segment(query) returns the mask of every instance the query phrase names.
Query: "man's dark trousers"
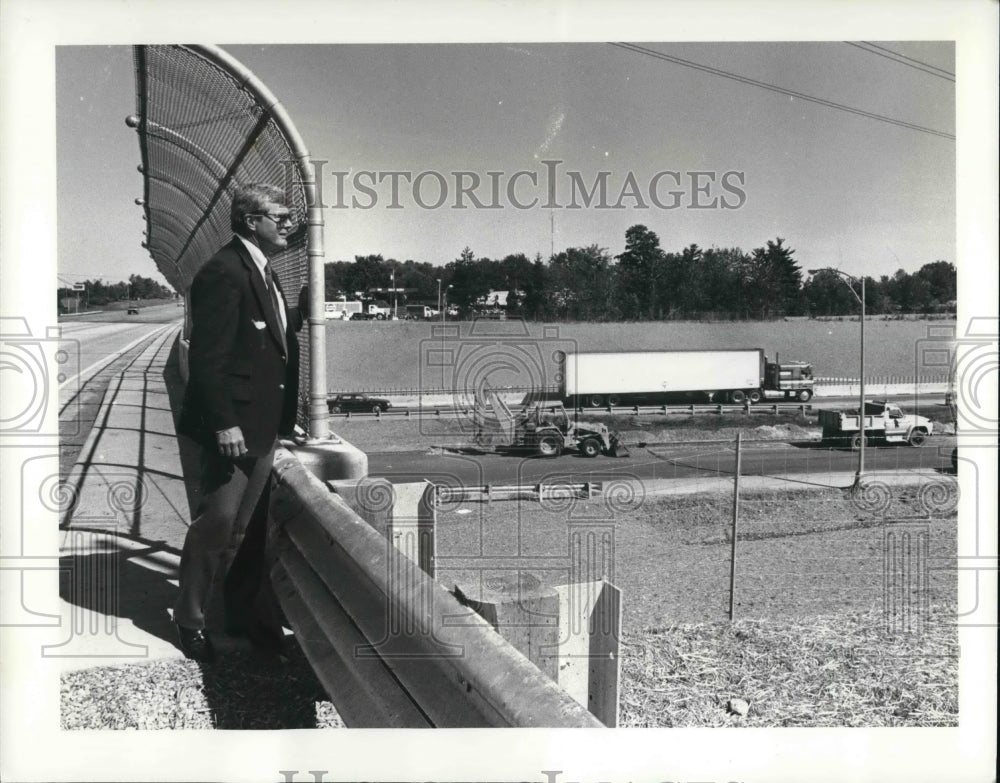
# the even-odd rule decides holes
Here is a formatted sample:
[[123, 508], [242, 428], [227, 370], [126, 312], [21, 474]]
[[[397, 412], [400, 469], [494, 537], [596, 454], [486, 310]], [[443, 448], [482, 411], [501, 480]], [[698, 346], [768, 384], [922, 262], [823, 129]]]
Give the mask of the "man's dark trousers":
[[187, 628], [201, 629], [205, 627], [206, 603], [219, 569], [228, 567], [224, 591], [228, 615], [240, 622], [259, 622], [265, 619], [274, 619], [273, 602], [269, 580], [262, 572], [265, 567], [264, 547], [270, 473], [275, 449], [262, 457], [226, 458], [209, 448], [202, 448], [201, 502], [185, 540], [180, 567], [180, 589], [174, 610], [174, 621]]

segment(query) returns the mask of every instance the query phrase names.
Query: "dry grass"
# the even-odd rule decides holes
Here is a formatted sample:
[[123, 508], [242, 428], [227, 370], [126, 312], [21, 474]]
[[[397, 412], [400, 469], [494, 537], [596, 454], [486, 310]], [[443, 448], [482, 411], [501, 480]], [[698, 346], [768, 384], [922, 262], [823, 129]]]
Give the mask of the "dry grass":
[[191, 660], [166, 659], [149, 663], [94, 668], [64, 673], [61, 678], [61, 729], [264, 729], [335, 728], [343, 725], [301, 652], [296, 648], [286, 665], [265, 659], [251, 652], [231, 652], [215, 664], [202, 666]]
[[[820, 616], [807, 621], [743, 620], [733, 623], [683, 623], [631, 633], [622, 646], [622, 725], [631, 727], [804, 726], [874, 727], [879, 726], [958, 726], [958, 649], [954, 612], [938, 611], [927, 618], [922, 632], [890, 633], [880, 607], [863, 614]], [[727, 708], [731, 699], [742, 699], [750, 705], [746, 716], [736, 715]]]
[[[727, 623], [730, 501], [727, 493], [650, 497], [625, 512], [609, 514], [600, 498], [557, 509], [534, 502], [474, 504], [474, 514], [442, 514], [438, 528], [439, 581], [446, 585], [476, 577], [486, 555], [490, 568], [530, 570], [541, 555], [552, 569], [563, 555], [565, 568], [535, 573], [545, 583], [565, 582], [574, 565], [566, 547], [570, 519], [605, 520], [614, 527], [614, 582], [623, 590], [622, 713], [624, 726], [944, 726], [957, 724], [958, 646], [954, 624], [956, 532], [953, 508], [909, 525], [915, 534], [926, 536], [928, 560], [913, 633], [888, 633], [881, 607], [885, 592], [885, 518], [861, 511], [841, 490], [746, 493], [742, 501], [736, 624]], [[290, 663], [282, 667], [238, 651], [211, 667], [175, 660], [66, 673], [62, 680], [62, 728], [324, 728], [341, 724], [300, 650]], [[892, 497], [891, 518], [919, 516], [920, 492], [901, 487]], [[742, 718], [726, 710], [730, 698], [748, 701], [750, 711]]]

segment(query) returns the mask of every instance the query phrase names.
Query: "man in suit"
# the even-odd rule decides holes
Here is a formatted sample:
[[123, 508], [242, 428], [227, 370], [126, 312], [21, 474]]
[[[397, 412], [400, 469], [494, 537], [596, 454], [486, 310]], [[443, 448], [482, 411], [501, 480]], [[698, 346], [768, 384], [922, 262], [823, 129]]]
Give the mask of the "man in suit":
[[215, 659], [215, 650], [205, 628], [205, 613], [215, 576], [224, 568], [233, 547], [240, 547], [227, 573], [224, 588], [227, 633], [247, 635], [257, 646], [280, 652], [283, 633], [265, 562], [264, 547], [269, 481], [278, 434], [291, 434], [295, 421], [298, 386], [298, 345], [295, 333], [303, 322], [298, 309], [289, 308], [267, 257], [285, 248], [294, 224], [282, 190], [262, 183], [237, 189], [231, 205], [231, 224], [235, 237], [200, 268], [190, 287], [191, 324], [188, 382], [177, 431], [193, 438], [201, 444], [200, 500], [181, 553], [179, 592], [173, 615], [182, 651], [190, 658], [207, 663]]

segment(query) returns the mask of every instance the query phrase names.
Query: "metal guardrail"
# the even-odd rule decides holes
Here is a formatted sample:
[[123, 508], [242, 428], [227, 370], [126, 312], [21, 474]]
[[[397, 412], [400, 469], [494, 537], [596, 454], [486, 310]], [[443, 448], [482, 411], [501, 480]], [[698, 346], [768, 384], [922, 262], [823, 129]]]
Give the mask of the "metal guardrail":
[[[750, 415], [754, 413], [785, 414], [796, 413], [804, 416], [813, 410], [812, 404], [794, 403], [769, 403], [762, 402], [751, 405], [721, 404], [638, 406], [614, 406], [566, 408], [567, 412], [588, 415], [650, 415], [654, 414], [671, 415], [679, 414], [692, 415], [739, 413]], [[329, 414], [331, 418], [368, 418], [385, 419], [436, 416], [469, 416], [473, 414], [473, 409], [454, 406], [435, 406], [395, 408], [378, 412], [342, 412]]]
[[603, 492], [603, 482], [597, 481], [588, 482], [547, 484], [542, 483], [534, 484], [459, 486], [435, 485], [435, 501], [437, 505], [472, 501], [489, 503], [493, 501], [523, 499], [541, 500], [576, 498], [591, 498]]
[[[865, 383], [872, 386], [895, 385], [941, 384], [949, 381], [947, 374], [940, 374], [919, 376], [899, 374], [894, 375], [866, 376]], [[855, 377], [815, 377], [815, 386], [829, 386], [854, 385], [859, 383], [859, 379]]]
[[276, 484], [272, 495], [270, 539], [277, 559], [271, 570], [275, 590], [298, 641], [345, 723], [352, 727], [603, 727], [602, 723], [492, 629], [485, 620], [463, 605], [363, 520], [290, 454], [279, 450], [274, 469]]
[[[450, 387], [431, 388], [409, 387], [382, 387], [370, 389], [356, 389], [333, 390], [328, 393], [328, 397], [333, 397], [337, 395], [364, 394], [371, 396], [410, 396], [414, 395], [427, 396], [451, 396], [462, 393], [463, 390]], [[555, 394], [559, 393], [559, 387], [555, 385], [541, 387], [535, 386], [508, 386], [493, 387], [498, 393], [545, 394]]]
[[[381, 387], [379, 388], [358, 388], [337, 390], [328, 392], [329, 399], [336, 395], [361, 394], [386, 397], [399, 396], [452, 396], [463, 393], [463, 390], [453, 388]], [[875, 386], [890, 385], [946, 384], [950, 380], [946, 374], [923, 375], [889, 374], [891, 375], [866, 376], [866, 384]], [[504, 394], [558, 394], [560, 390], [556, 384], [542, 387], [528, 386], [513, 386], [495, 387], [495, 391]], [[848, 386], [859, 382], [857, 377], [823, 376], [815, 378], [815, 386]]]

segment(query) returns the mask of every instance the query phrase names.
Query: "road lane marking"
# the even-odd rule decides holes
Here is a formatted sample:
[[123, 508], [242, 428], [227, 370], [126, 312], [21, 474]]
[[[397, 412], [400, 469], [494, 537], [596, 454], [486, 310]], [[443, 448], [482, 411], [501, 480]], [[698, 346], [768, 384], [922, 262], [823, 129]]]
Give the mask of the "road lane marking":
[[92, 370], [100, 365], [107, 366], [143, 341], [149, 339], [154, 339], [170, 328], [176, 328], [177, 324], [169, 323], [138, 338], [116, 352], [93, 363], [86, 368], [75, 375], [63, 381], [60, 385], [60, 390], [79, 378], [83, 377]]

